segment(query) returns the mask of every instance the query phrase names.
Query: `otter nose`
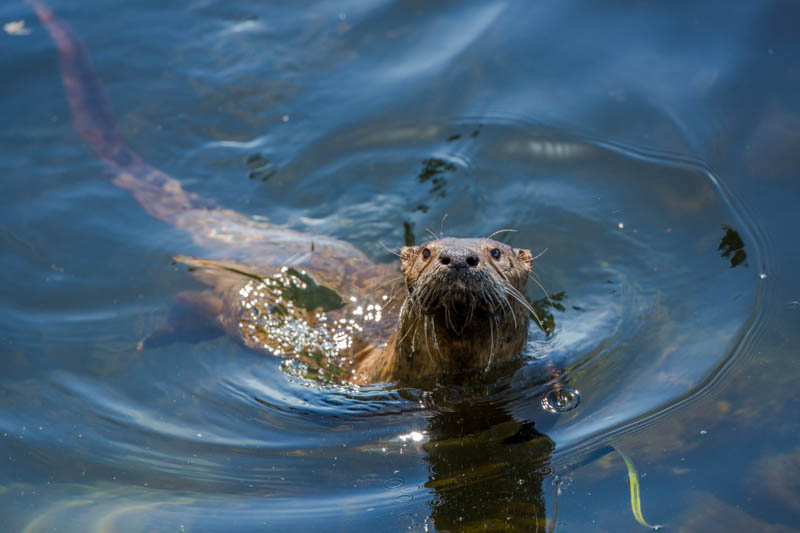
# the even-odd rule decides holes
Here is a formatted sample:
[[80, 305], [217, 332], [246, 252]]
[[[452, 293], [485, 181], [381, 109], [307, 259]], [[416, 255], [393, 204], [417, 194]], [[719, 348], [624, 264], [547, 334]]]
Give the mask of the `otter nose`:
[[476, 252], [468, 248], [449, 248], [439, 252], [439, 260], [441, 264], [449, 266], [451, 268], [471, 268], [476, 267], [479, 263], [479, 259]]

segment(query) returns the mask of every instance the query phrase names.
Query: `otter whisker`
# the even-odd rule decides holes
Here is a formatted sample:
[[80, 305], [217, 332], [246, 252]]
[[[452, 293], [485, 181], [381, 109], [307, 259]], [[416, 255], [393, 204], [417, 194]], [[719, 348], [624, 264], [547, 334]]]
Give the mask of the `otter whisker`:
[[388, 309], [392, 303], [393, 304], [396, 300], [398, 291], [397, 290], [397, 286], [393, 287], [386, 300], [381, 304], [383, 308], [388, 310]]
[[416, 351], [416, 345], [417, 341], [420, 323], [425, 321], [418, 319], [424, 315], [420, 315], [417, 320], [415, 320], [412, 337], [411, 338], [411, 351], [413, 355]]
[[445, 319], [445, 323], [448, 328], [452, 330], [456, 330], [452, 322], [452, 318], [450, 312], [449, 306], [444, 306]]
[[413, 294], [423, 310], [430, 308], [433, 301], [438, 295], [438, 292], [429, 284], [420, 285], [415, 289]]
[[553, 303], [548, 293], [541, 283], [538, 280], [532, 273], [528, 274], [529, 279], [533, 280], [539, 287], [543, 292], [548, 302], [552, 307]]
[[491, 288], [493, 289], [489, 297], [492, 304], [493, 311], [496, 313], [499, 313], [505, 316], [506, 310], [506, 298], [503, 297], [507, 289], [501, 285], [495, 285]]
[[447, 219], [448, 215], [448, 213], [445, 213], [441, 221], [440, 226], [440, 237], [438, 238], [442, 238], [444, 235], [443, 227], [446, 219]]
[[371, 290], [374, 291], [384, 286], [392, 283], [400, 279], [401, 279], [405, 278], [404, 277], [401, 273], [401, 275], [397, 276], [371, 287]]
[[439, 238], [434, 231], [429, 228], [428, 229], [426, 226], [425, 231], [435, 240]]
[[[466, 318], [465, 321], [457, 324], [453, 324], [451, 330], [458, 335], [462, 335], [466, 322]], [[444, 306], [444, 308], [448, 314], [451, 312], [455, 315], [459, 314], [455, 308], [454, 308], [449, 304]], [[469, 307], [467, 305], [467, 310]]]
[[548, 250], [548, 248], [544, 248], [540, 253], [533, 257], [532, 257], [531, 261], [535, 261], [536, 260], [545, 254]]
[[493, 312], [503, 312], [501, 302], [501, 298], [498, 297], [496, 287], [492, 287], [492, 291], [486, 290], [483, 291], [484, 300], [488, 302]]
[[432, 291], [428, 290], [429, 291], [415, 291], [416, 297], [422, 312], [423, 311], [428, 308], [429, 308], [432, 297]]
[[[413, 330], [416, 335], [416, 327], [419, 321], [421, 315], [418, 313], [410, 327], [406, 330], [401, 338], [396, 341], [396, 344], [401, 344], [405, 339]], [[413, 336], [412, 337], [412, 352], [414, 343]], [[403, 313], [404, 309], [401, 309], [401, 316]]]
[[381, 241], [379, 241], [379, 245], [381, 246], [387, 251], [398, 257], [402, 257], [401, 253], [392, 249], [387, 246]]
[[543, 323], [533, 308], [523, 295], [519, 293], [516, 289], [509, 287], [509, 291], [508, 294], [512, 296], [515, 300], [531, 313], [539, 325], [541, 326]]
[[424, 333], [425, 343], [430, 361], [435, 367], [435, 362], [433, 358], [432, 351], [429, 343], [430, 337], [428, 333], [428, 322], [432, 315], [427, 315], [423, 322], [424, 326]]
[[532, 313], [534, 312], [532, 305], [528, 302], [527, 298], [515, 288], [511, 286], [504, 286], [505, 290], [507, 294], [511, 296], [527, 310]]
[[501, 299], [507, 309], [513, 320], [515, 331], [518, 327], [516, 316], [516, 312], [515, 314], [507, 297], [509, 292], [504, 287], [504, 293], [506, 297]]
[[431, 327], [433, 341], [438, 357], [441, 362], [441, 358], [442, 359], [439, 345], [437, 335], [436, 336], [435, 317], [432, 315], [430, 315]]
[[383, 308], [387, 308], [392, 304], [397, 301], [396, 298], [397, 295], [393, 292], [383, 304]]
[[468, 295], [469, 299], [466, 305], [465, 310], [466, 312], [461, 314], [463, 317], [463, 322], [456, 327], [451, 328], [459, 335], [462, 335], [467, 325], [473, 320], [474, 313], [476, 306], [476, 302], [473, 294]]
[[505, 316], [506, 308], [513, 316], [513, 311], [508, 303], [508, 299], [503, 296], [508, 290], [505, 284], [492, 278], [488, 278], [490, 280], [491, 290], [489, 292], [487, 287], [488, 298], [491, 302], [492, 307], [496, 309], [496, 311], [501, 313]]
[[516, 232], [519, 230], [513, 229], [508, 228], [506, 229], [501, 229], [494, 232], [485, 238], [486, 240], [491, 239], [496, 235], [500, 234], [501, 233], [512, 232]]
[[487, 371], [492, 364], [495, 352], [494, 335], [494, 317], [490, 315], [489, 317], [490, 333], [490, 354], [486, 367]]
[[426, 292], [424, 287], [417, 287], [413, 290], [412, 290], [408, 296], [408, 301], [414, 306], [423, 309], [427, 301], [429, 291]]

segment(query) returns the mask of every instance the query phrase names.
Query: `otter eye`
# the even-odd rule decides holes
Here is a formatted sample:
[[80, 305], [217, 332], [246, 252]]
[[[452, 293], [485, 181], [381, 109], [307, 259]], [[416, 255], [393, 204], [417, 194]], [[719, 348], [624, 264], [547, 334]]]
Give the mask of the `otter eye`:
[[501, 251], [497, 248], [495, 248], [490, 251], [490, 253], [491, 257], [495, 259], [499, 259], [501, 255]]
[[428, 248], [424, 248], [422, 252], [422, 256], [424, 259], [428, 259], [430, 257], [431, 253], [429, 249]]

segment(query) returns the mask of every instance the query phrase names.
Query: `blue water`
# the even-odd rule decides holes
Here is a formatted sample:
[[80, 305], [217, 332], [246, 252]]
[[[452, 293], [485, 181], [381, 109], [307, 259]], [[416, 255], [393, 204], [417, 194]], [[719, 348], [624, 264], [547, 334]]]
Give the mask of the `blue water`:
[[[481, 530], [636, 531], [624, 464], [613, 448], [623, 450], [638, 467], [644, 516], [651, 523], [686, 531], [794, 531], [800, 514], [797, 364], [800, 284], [797, 280], [800, 114], [796, 4], [775, 2], [711, 4], [467, 2], [240, 3], [201, 1], [184, 4], [55, 1], [51, 8], [83, 39], [112, 101], [118, 126], [133, 149], [188, 189], [229, 209], [303, 232], [348, 240], [380, 264], [395, 260], [389, 249], [429, 235], [482, 236], [511, 227], [497, 238], [540, 254], [533, 271], [547, 293], [530, 282], [527, 295], [550, 320], [544, 330], [531, 326], [528, 348], [511, 367], [492, 369], [473, 383], [428, 389], [319, 383], [278, 358], [253, 353], [224, 336], [137, 351], [137, 343], [164, 324], [176, 294], [200, 288], [174, 255], [214, 256], [187, 234], [149, 216], [126, 192], [111, 185], [102, 164], [74, 130], [52, 42], [28, 5], [13, 0], [0, 7], [2, 49], [0, 247], [0, 513], [7, 531], [477, 531]], [[580, 394], [578, 407], [556, 414], [545, 409], [548, 363], [563, 371], [561, 385]]]

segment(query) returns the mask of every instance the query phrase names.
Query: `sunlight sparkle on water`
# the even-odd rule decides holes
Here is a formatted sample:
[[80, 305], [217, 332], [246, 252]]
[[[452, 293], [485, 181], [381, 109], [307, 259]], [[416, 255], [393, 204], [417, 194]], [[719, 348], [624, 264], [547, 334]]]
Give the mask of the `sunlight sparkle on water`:
[[399, 440], [403, 442], [409, 441], [415, 442], [419, 442], [423, 441], [426, 437], [425, 432], [412, 431], [410, 433], [398, 436]]

